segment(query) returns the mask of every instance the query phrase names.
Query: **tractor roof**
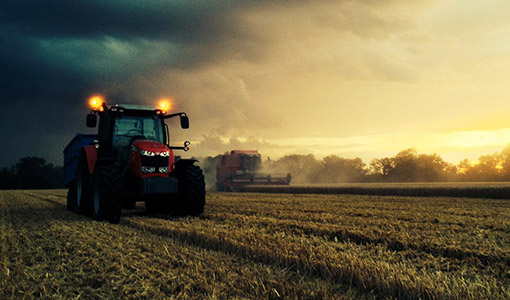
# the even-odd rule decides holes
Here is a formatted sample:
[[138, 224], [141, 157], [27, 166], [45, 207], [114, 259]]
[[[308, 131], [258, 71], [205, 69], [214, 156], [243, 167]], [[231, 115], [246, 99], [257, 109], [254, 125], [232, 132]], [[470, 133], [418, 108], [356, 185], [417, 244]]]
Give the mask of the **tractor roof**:
[[122, 108], [126, 110], [146, 110], [144, 111], [151, 110], [149, 111], [159, 110], [159, 108], [155, 106], [147, 105], [143, 105], [125, 104], [116, 104], [112, 107]]
[[166, 112], [163, 111], [159, 108], [155, 106], [145, 105], [122, 104], [121, 104], [114, 104], [116, 105], [110, 107], [109, 110], [114, 112], [138, 115], [145, 115], [158, 114], [162, 115]]

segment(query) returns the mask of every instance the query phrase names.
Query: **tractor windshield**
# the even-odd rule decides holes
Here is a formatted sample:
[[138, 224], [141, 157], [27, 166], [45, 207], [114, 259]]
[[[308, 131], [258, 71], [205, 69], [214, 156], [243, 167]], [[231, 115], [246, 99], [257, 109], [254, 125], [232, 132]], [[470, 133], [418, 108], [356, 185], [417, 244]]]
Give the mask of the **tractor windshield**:
[[164, 143], [164, 133], [163, 122], [157, 116], [151, 117], [129, 116], [122, 115], [116, 117], [113, 133], [113, 149], [123, 158], [127, 158], [128, 148], [134, 137], [151, 140], [157, 142]]

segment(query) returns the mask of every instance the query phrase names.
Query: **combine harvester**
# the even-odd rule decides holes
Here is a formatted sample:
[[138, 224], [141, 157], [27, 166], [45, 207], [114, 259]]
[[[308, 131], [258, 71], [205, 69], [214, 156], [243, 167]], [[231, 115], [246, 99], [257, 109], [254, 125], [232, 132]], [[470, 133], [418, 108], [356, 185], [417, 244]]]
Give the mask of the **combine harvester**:
[[100, 118], [98, 135], [77, 134], [64, 150], [64, 168], [65, 174], [64, 183], [69, 189], [67, 200], [67, 208], [77, 213], [91, 215], [96, 220], [106, 220], [113, 223], [119, 223], [122, 208], [134, 208], [137, 201], [144, 201], [147, 212], [171, 213], [196, 216], [202, 213], [205, 205], [205, 183], [202, 171], [193, 159], [175, 159], [173, 150], [181, 150], [188, 151], [189, 142], [187, 140], [182, 147], [170, 146], [169, 131], [165, 119], [180, 117], [180, 124], [183, 129], [189, 128], [189, 119], [184, 112], [167, 114], [168, 103], [164, 103], [159, 107], [118, 104], [108, 107], [101, 97], [94, 97], [89, 101], [93, 111], [87, 115], [86, 123], [87, 127], [96, 127], [98, 114]]
[[280, 174], [273, 175], [260, 172], [261, 168], [261, 156], [257, 150], [232, 150], [230, 153], [228, 152], [222, 155], [216, 166], [216, 191], [236, 192], [243, 191], [243, 188], [248, 185], [289, 185], [292, 178], [291, 174], [284, 175]]

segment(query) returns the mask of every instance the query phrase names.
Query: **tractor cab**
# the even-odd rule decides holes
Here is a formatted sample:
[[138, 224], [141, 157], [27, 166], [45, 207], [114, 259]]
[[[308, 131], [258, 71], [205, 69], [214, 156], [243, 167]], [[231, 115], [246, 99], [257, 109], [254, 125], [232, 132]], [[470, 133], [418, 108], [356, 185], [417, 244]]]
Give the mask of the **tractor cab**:
[[164, 124], [162, 124], [162, 120], [156, 116], [117, 115], [113, 124], [112, 141], [112, 148], [113, 154], [117, 156], [121, 160], [126, 160], [129, 146], [136, 140], [140, 139], [158, 142], [162, 144], [166, 144], [166, 137]]
[[[122, 104], [117, 104], [109, 108], [101, 107], [102, 109], [93, 111], [86, 119], [94, 119], [97, 113], [100, 117], [100, 121], [98, 133], [99, 153], [99, 157], [105, 157], [114, 158], [121, 161], [125, 161], [128, 159], [130, 146], [137, 140], [143, 140], [150, 141], [164, 145], [169, 146], [169, 132], [164, 120], [176, 116], [180, 116], [181, 120], [181, 127], [185, 129], [189, 127], [189, 120], [185, 113], [166, 115], [166, 111], [161, 108], [150, 106]], [[97, 120], [91, 123], [87, 122], [87, 127], [96, 127]], [[170, 147], [187, 151], [187, 146], [183, 147]]]
[[162, 117], [163, 112], [156, 107], [143, 106], [121, 105], [118, 104], [103, 112], [99, 112], [100, 118], [99, 133], [99, 144], [100, 146], [99, 155], [105, 157], [111, 157], [121, 161], [127, 161], [130, 147], [136, 140], [146, 140], [156, 142], [164, 145], [168, 145], [167, 136], [168, 138], [167, 128]]

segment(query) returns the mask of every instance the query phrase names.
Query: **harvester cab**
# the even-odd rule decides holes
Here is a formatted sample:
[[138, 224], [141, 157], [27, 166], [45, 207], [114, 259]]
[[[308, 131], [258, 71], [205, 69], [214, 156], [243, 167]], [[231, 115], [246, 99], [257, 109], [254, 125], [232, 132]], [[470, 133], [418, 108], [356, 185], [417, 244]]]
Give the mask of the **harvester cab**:
[[216, 166], [216, 191], [222, 191], [233, 192], [242, 191], [245, 186], [250, 185], [289, 185], [292, 178], [291, 174], [270, 174], [261, 172], [262, 166], [262, 161], [261, 156], [257, 150], [232, 150], [230, 153], [228, 152], [222, 155]]
[[69, 187], [68, 208], [78, 213], [90, 214], [97, 220], [105, 219], [115, 223], [119, 221], [121, 208], [134, 208], [137, 201], [144, 201], [148, 212], [171, 212], [183, 215], [198, 215], [203, 212], [205, 201], [205, 184], [202, 170], [194, 165], [197, 160], [185, 159], [176, 160], [173, 150], [189, 151], [189, 141], [182, 146], [170, 146], [169, 130], [165, 120], [179, 116], [182, 129], [189, 129], [189, 119], [184, 112], [167, 114], [168, 104], [165, 103], [159, 107], [119, 104], [108, 107], [101, 98], [95, 97], [90, 100], [92, 111], [87, 116], [86, 123], [87, 127], [96, 127], [99, 115], [98, 135], [88, 135], [78, 134], [65, 149], [65, 184]]

